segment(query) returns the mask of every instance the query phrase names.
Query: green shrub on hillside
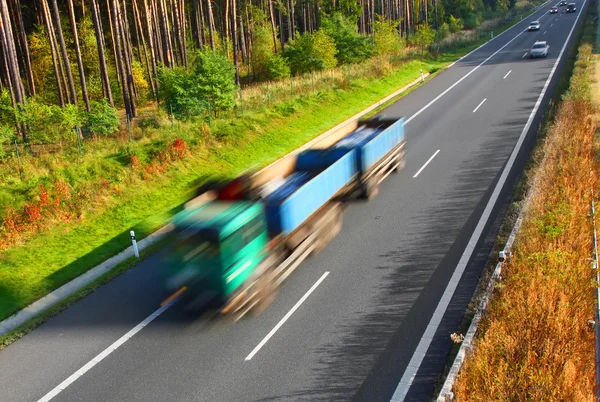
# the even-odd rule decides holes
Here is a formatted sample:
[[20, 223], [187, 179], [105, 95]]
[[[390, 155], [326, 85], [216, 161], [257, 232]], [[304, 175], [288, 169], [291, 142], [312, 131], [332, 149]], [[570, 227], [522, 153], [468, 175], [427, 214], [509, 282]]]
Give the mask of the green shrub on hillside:
[[451, 33], [455, 33], [460, 31], [465, 27], [461, 18], [457, 18], [451, 15], [449, 16], [448, 22], [449, 28]]
[[19, 108], [16, 112], [16, 118], [18, 122], [26, 127], [29, 140], [33, 143], [61, 143], [65, 141], [72, 141], [76, 138], [74, 130], [76, 126], [81, 126], [85, 116], [78, 110], [77, 106], [69, 104], [62, 108], [56, 105], [47, 105], [34, 99], [28, 99], [26, 103]]
[[434, 29], [427, 25], [423, 25], [418, 28], [417, 29], [416, 33], [412, 38], [411, 42], [415, 45], [419, 46], [420, 48], [424, 49], [433, 44], [435, 39], [436, 33]]
[[355, 21], [343, 16], [341, 13], [337, 12], [331, 16], [322, 20], [322, 29], [333, 39], [337, 53], [335, 57], [341, 64], [354, 63], [365, 60], [375, 55], [375, 48], [371, 39], [358, 33]]
[[111, 106], [105, 98], [97, 102], [91, 102], [91, 112], [86, 114], [86, 118], [84, 126], [85, 131], [93, 135], [97, 135], [105, 137], [117, 132], [119, 129], [120, 120], [116, 109]]
[[5, 147], [9, 146], [14, 140], [15, 139], [15, 135], [12, 129], [7, 126], [1, 125], [0, 126], [0, 158], [6, 156], [5, 149]]
[[404, 46], [404, 42], [398, 30], [399, 21], [381, 19], [383, 18], [378, 18], [375, 22], [374, 26], [375, 34], [374, 32], [375, 50], [378, 55], [391, 55], [399, 53]]
[[182, 119], [200, 115], [207, 110], [209, 100], [211, 109], [215, 111], [233, 109], [235, 102], [235, 69], [232, 63], [222, 54], [208, 50], [198, 51], [195, 65], [188, 69], [181, 67], [176, 67], [172, 69], [160, 67], [158, 73], [160, 96], [164, 101], [163, 106], [178, 118]]
[[279, 55], [273, 55], [269, 60], [266, 65], [268, 73], [268, 78], [271, 80], [280, 80], [285, 78], [289, 78], [291, 74], [291, 69], [286, 60], [283, 56]]
[[309, 33], [297, 34], [295, 39], [291, 40], [289, 44], [285, 49], [283, 54], [288, 60], [293, 73], [296, 74], [322, 70], [335, 67], [337, 63], [336, 56], [337, 51], [333, 40], [324, 30], [319, 30], [311, 34]]

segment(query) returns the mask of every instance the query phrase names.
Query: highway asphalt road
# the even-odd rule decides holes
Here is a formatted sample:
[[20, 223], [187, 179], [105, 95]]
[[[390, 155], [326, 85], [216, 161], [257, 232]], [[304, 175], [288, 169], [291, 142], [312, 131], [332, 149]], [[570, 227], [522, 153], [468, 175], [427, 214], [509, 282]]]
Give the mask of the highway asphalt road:
[[[456, 330], [474, 289], [497, 226], [499, 213], [505, 205], [532, 143], [539, 118], [562, 68], [560, 63], [502, 191], [479, 240], [470, 244], [478, 250], [471, 258], [439, 326], [427, 327], [470, 239], [564, 45], [580, 13], [547, 15], [551, 2], [533, 16], [510, 29], [385, 110], [387, 116], [408, 116], [406, 128], [408, 149], [406, 169], [383, 182], [379, 196], [371, 202], [355, 202], [346, 209], [343, 232], [319, 255], [309, 258], [288, 280], [275, 300], [262, 315], [237, 322], [206, 316], [191, 318], [175, 306], [165, 309], [151, 322], [145, 319], [158, 310], [163, 297], [159, 272], [161, 255], [155, 255], [79, 302], [0, 353], [0, 400], [9, 402], [47, 400], [60, 401], [202, 401], [335, 400], [390, 401], [402, 377], [415, 377], [410, 386], [399, 390], [394, 400], [429, 401], [451, 346], [449, 335]], [[537, 39], [547, 40], [551, 46], [549, 57], [533, 60], [523, 56]], [[426, 330], [435, 335], [420, 364], [409, 364]], [[541, 19], [541, 31], [523, 32], [529, 20]], [[582, 9], [583, 0], [575, 2]]]

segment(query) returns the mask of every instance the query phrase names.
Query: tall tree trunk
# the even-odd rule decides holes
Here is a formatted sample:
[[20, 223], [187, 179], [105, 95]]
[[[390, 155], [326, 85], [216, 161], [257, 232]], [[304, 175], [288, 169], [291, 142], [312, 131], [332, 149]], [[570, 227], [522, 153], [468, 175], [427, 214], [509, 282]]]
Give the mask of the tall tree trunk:
[[73, 77], [69, 60], [68, 61], [68, 56], [65, 42], [62, 29], [57, 1], [58, 0], [52, 0], [52, 8], [54, 19], [55, 26], [64, 65], [69, 88], [70, 96], [70, 102], [73, 104], [77, 104], [77, 94], [75, 88]]
[[177, 48], [177, 52], [179, 55], [178, 59], [179, 59], [181, 65], [185, 65], [184, 58], [184, 51], [182, 37], [182, 28], [181, 21], [178, 4], [179, 0], [174, 0], [172, 3], [172, 9], [171, 9], [173, 17], [173, 24], [172, 24], [174, 32], [175, 42]]
[[[124, 16], [123, 15], [123, 8], [119, 5], [117, 8], [117, 17], [120, 31], [121, 43], [125, 59], [125, 64], [127, 83], [129, 90], [130, 101], [133, 112], [132, 117], [135, 117], [136, 113], [135, 109], [134, 98], [139, 95], [133, 77], [133, 61], [131, 47], [131, 39], [128, 40], [126, 32], [128, 31]], [[126, 5], [124, 1], [123, 6]]]
[[181, 28], [182, 53], [183, 64], [186, 68], [188, 67], [187, 48], [187, 39], [186, 35], [187, 25], [187, 20], [185, 10], [185, 4], [184, 0], [179, 0], [181, 1], [179, 9], [180, 11], [180, 16], [181, 20], [180, 24]]
[[65, 93], [67, 85], [62, 62], [61, 62], [51, 16], [47, 0], [41, 0], [42, 8], [50, 45], [57, 86], [57, 90], [61, 107], [65, 105], [68, 95]]
[[295, 35], [296, 28], [295, 13], [295, 6], [294, 1], [296, 0], [289, 0], [290, 4], [291, 20], [290, 18], [291, 24], [291, 35], [290, 39], [294, 39]]
[[[17, 105], [23, 104], [25, 100], [25, 94], [19, 71], [19, 68], [14, 39], [12, 32], [12, 25], [9, 11], [6, 0], [0, 0], [0, 41], [3, 48], [3, 53], [6, 54], [6, 59], [8, 66], [11, 93]], [[21, 130], [21, 127], [17, 123], [17, 128], [22, 133], [24, 143], [28, 141], [26, 130]]]
[[[281, 49], [283, 52], [285, 44], [284, 33], [285, 32], [282, 27], [283, 27], [283, 14], [281, 10], [279, 8], [278, 12], [279, 26], [281, 29], [279, 33], [280, 43]], [[274, 51], [277, 52], [276, 47]], [[268, 0], [271, 1], [273, 0]]]
[[195, 2], [197, 1], [199, 8], [200, 15], [199, 18], [200, 22], [199, 27], [201, 32], [200, 35], [201, 43], [202, 47], [204, 46], [206, 42], [205, 31], [205, 18], [204, 13], [203, 0], [194, 0]]
[[292, 37], [292, 13], [291, 8], [292, 8], [290, 0], [286, 0], [287, 23], [288, 38], [286, 39], [290, 40]]
[[[152, 70], [152, 76], [154, 81], [157, 76], [157, 65], [156, 52], [154, 44], [153, 33], [152, 34], [153, 29], [153, 25], [151, 22], [151, 10], [148, 6], [147, 0], [144, 0], [145, 11], [147, 28], [148, 38], [148, 42], [150, 50]], [[158, 85], [159, 84], [155, 83], [155, 96], [158, 97]]]
[[31, 63], [30, 52], [26, 33], [22, 16], [20, 0], [14, 0], [13, 7], [13, 15], [16, 15], [20, 33], [19, 37], [21, 49], [23, 50], [22, 54], [23, 58], [23, 64], [26, 72], [28, 84], [29, 93], [32, 97], [36, 94], [35, 85]]
[[[277, 43], [276, 32], [275, 21], [273, 5], [273, 0], [268, 0], [268, 4], [270, 16], [270, 20], [271, 24], [273, 41], [274, 47], [273, 49], [276, 54], [277, 52]], [[282, 49], [283, 51], [283, 47], [282, 45]]]
[[237, 23], [237, 19], [236, 0], [232, 0], [232, 23], [233, 45], [233, 55], [235, 70], [235, 81], [238, 86], [240, 83], [239, 77], [238, 54], [238, 46]]
[[67, 1], [72, 28], [73, 39], [75, 48], [78, 67], [82, 92], [82, 96], [84, 100], [85, 106], [87, 111], [90, 112], [90, 106], [86, 82], [84, 69], [79, 41], [74, 9], [73, 2], [72, 0]]
[[108, 100], [113, 107], [114, 105], [112, 91], [109, 78], [104, 49], [103, 34], [98, 13], [98, 5], [96, 0], [91, 0], [91, 9], [92, 19], [94, 27], [99, 58], [100, 73], [103, 86], [103, 94]]
[[145, 62], [146, 70], [150, 84], [151, 89], [153, 96], [156, 96], [156, 90], [153, 71], [153, 66], [148, 55], [148, 49], [143, 26], [141, 20], [137, 0], [132, 0], [134, 13], [134, 17], [136, 21], [137, 30], [139, 33], [138, 40], [141, 40]]
[[151, 12], [152, 31], [156, 48], [155, 53], [156, 54], [157, 62], [160, 62], [165, 65], [164, 50], [162, 46], [162, 38], [160, 24], [160, 20], [158, 17], [158, 6], [156, 0], [150, 0], [151, 4], [150, 12]]
[[230, 36], [230, 19], [229, 12], [230, 0], [225, 0], [225, 7], [224, 18], [223, 23], [224, 21], [225, 41], [225, 53], [228, 59], [230, 56], [229, 52]]
[[212, 6], [212, 0], [207, 0], [207, 4], [208, 8], [207, 9], [208, 13], [209, 25], [209, 33], [211, 48], [214, 52], [215, 48], [214, 31], [215, 26], [214, 21]]
[[[115, 61], [115, 65], [120, 57], [117, 51], [115, 35], [114, 19], [112, 15], [113, 11], [111, 4], [111, 0], [106, 0], [106, 6], [108, 15], [110, 32], [112, 44], [114, 63]], [[116, 76], [118, 85], [122, 88], [123, 83], [122, 83], [120, 74], [117, 72]], [[101, 16], [101, 13], [98, 14]]]
[[114, 30], [114, 41], [117, 53], [120, 57], [117, 57], [116, 61], [118, 73], [120, 74], [122, 84], [122, 91], [125, 109], [128, 117], [131, 118], [135, 116], [135, 111], [132, 106], [131, 98], [129, 92], [129, 87], [127, 84], [127, 79], [123, 61], [125, 53], [121, 48], [121, 44], [120, 25], [118, 19], [118, 15], [119, 0], [110, 0], [112, 23]]
[[233, 0], [236, 1], [236, 5], [238, 12], [237, 14], [238, 16], [240, 33], [239, 38], [239, 42], [241, 50], [242, 59], [244, 62], [247, 61], [248, 55], [246, 47], [246, 31], [243, 22], [243, 15], [241, 7], [241, 0]]

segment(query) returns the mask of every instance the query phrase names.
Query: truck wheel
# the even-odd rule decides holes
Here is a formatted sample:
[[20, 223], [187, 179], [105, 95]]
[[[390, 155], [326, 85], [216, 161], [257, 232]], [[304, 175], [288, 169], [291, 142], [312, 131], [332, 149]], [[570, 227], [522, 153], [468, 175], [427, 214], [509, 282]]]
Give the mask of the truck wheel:
[[405, 165], [405, 152], [403, 151], [401, 151], [398, 156], [396, 161], [397, 165], [393, 170], [395, 173], [399, 173], [400, 171], [404, 169]]
[[332, 220], [330, 225], [327, 226], [327, 229], [322, 229], [319, 237], [316, 241], [316, 245], [311, 254], [316, 255], [320, 253], [340, 232], [342, 227], [343, 221], [343, 210], [338, 208], [335, 212], [335, 216]]
[[379, 191], [379, 187], [374, 178], [370, 178], [365, 184], [364, 182], [364, 190], [363, 196], [369, 201], [373, 199], [377, 196]]

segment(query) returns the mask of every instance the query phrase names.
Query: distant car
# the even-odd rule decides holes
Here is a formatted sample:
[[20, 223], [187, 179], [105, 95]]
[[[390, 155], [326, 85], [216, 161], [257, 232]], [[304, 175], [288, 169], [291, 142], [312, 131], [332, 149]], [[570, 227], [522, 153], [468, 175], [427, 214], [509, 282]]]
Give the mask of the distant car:
[[567, 5], [567, 1], [566, 0], [562, 0], [559, 2], [559, 6], [565, 6]]
[[536, 31], [540, 30], [540, 22], [536, 20], [536, 21], [531, 21], [528, 27], [528, 31]]
[[574, 3], [568, 3], [566, 11], [567, 13], [576, 12], [576, 4]]
[[554, 6], [556, 7], [552, 7], [550, 10], [550, 14], [558, 13], [558, 7]]
[[529, 52], [529, 54], [531, 58], [540, 57], [544, 57], [548, 56], [549, 46], [546, 41], [536, 41], [533, 46]]

